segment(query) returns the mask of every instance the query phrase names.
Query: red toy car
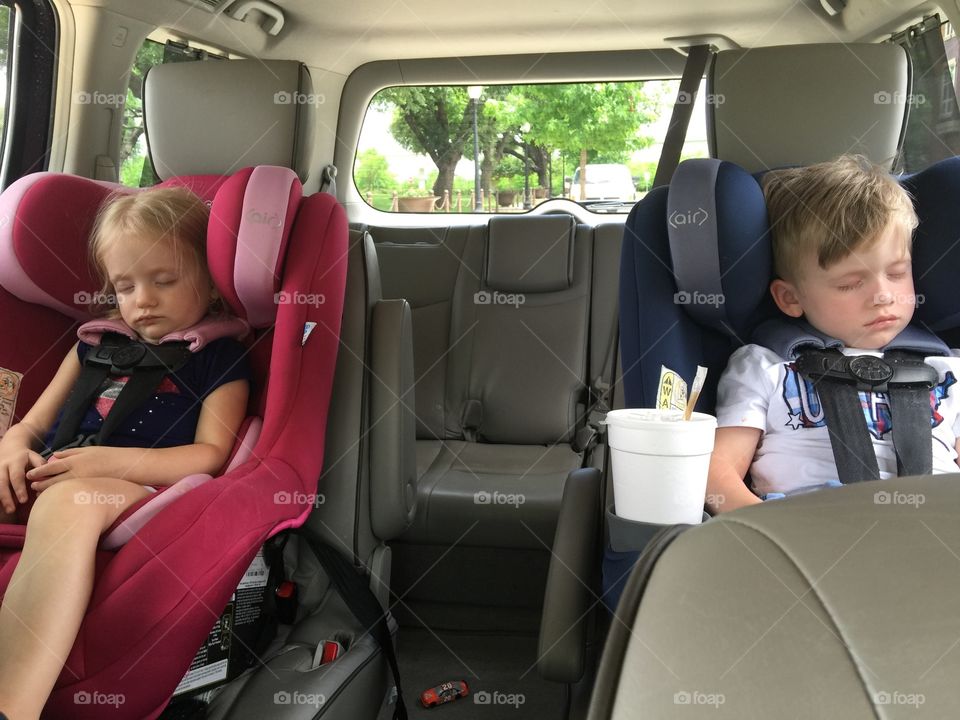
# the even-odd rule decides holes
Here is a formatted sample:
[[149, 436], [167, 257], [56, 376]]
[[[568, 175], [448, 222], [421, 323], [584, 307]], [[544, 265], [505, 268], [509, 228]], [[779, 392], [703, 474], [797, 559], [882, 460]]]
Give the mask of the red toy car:
[[460, 680], [456, 681], [449, 681], [437, 686], [424, 691], [420, 696], [420, 701], [423, 706], [428, 708], [456, 700], [469, 694], [469, 690], [465, 681]]

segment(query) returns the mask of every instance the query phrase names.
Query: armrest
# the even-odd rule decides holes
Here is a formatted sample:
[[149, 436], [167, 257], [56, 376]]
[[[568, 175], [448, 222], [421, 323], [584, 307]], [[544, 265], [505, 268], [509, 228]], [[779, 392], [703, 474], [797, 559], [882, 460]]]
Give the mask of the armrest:
[[417, 497], [416, 442], [412, 324], [410, 305], [404, 300], [384, 300], [377, 303], [373, 313], [371, 334], [370, 431], [371, 453], [370, 458], [371, 518], [373, 531], [379, 539], [388, 540], [400, 534], [413, 520]]
[[583, 672], [589, 606], [597, 596], [595, 590], [600, 551], [599, 530], [601, 495], [601, 472], [594, 467], [571, 472], [565, 484], [547, 579], [538, 649], [538, 669], [541, 676], [552, 681], [571, 683], [579, 680]]

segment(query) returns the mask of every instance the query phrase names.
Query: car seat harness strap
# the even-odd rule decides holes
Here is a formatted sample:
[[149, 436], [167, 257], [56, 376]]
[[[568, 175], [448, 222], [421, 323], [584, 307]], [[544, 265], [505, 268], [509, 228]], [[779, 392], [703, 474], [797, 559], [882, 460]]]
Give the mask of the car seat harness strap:
[[859, 392], [882, 393], [887, 397], [892, 440], [896, 458], [898, 476], [932, 473], [932, 434], [930, 394], [939, 378], [937, 370], [924, 362], [926, 355], [949, 355], [949, 349], [938, 337], [917, 328], [909, 327], [883, 348], [883, 358], [870, 355], [843, 355], [841, 342], [818, 333], [806, 323], [771, 320], [758, 327], [753, 339], [785, 358], [795, 358], [798, 373], [814, 384], [823, 412], [840, 481], [845, 484], [880, 478], [879, 469]]
[[[45, 457], [58, 450], [102, 444], [109, 438], [119, 425], [136, 407], [141, 406], [156, 389], [167, 374], [175, 372], [184, 366], [191, 355], [188, 342], [180, 341], [156, 345], [135, 341], [117, 333], [104, 333], [100, 345], [91, 348], [86, 354], [81, 372], [68, 397], [56, 434], [48, 449], [43, 453]], [[78, 430], [91, 403], [107, 377], [129, 376], [98, 432], [94, 434], [81, 434]]]

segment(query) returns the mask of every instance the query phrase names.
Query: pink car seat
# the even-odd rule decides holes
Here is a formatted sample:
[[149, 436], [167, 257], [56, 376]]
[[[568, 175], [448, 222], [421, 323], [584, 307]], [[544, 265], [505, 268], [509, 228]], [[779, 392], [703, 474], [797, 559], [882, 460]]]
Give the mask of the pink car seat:
[[[170, 179], [165, 184], [185, 184], [212, 203], [208, 237], [208, 258], [214, 282], [231, 309], [255, 329], [248, 348], [254, 378], [248, 417], [228, 468], [217, 477], [193, 476], [129, 509], [105, 535], [97, 553], [95, 587], [75, 644], [44, 711], [43, 718], [157, 718], [262, 543], [280, 530], [301, 525], [310, 511], [323, 461], [323, 441], [336, 359], [346, 274], [347, 220], [333, 196], [321, 193], [305, 197], [295, 172], [281, 167], [246, 168], [229, 177], [203, 176]], [[134, 192], [138, 190], [67, 175], [44, 173], [23, 177], [0, 195], [0, 313], [18, 340], [0, 344], [0, 367], [12, 381], [0, 387], [0, 424], [7, 413], [15, 423], [38, 397], [76, 337], [76, 322], [90, 319], [87, 306], [96, 286], [86, 264], [86, 246], [95, 213], [110, 191]], [[23, 525], [0, 525], [0, 589], [6, 589], [25, 536]], [[118, 705], [81, 704], [77, 694], [97, 692], [124, 697]], [[15, 373], [23, 374], [18, 388]]]

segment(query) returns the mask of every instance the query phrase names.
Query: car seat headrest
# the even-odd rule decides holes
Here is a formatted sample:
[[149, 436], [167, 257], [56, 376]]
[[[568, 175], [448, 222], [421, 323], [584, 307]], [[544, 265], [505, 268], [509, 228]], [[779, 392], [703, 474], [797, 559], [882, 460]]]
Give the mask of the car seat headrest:
[[304, 65], [296, 61], [227, 60], [165, 64], [152, 67], [146, 76], [144, 90], [144, 121], [151, 161], [158, 176], [165, 179], [176, 175], [219, 175], [232, 173], [237, 166], [276, 165], [295, 169], [302, 181], [306, 181], [313, 116], [322, 97], [314, 94], [309, 74]]
[[678, 291], [674, 298], [694, 319], [721, 332], [735, 337], [750, 329], [755, 321], [757, 308], [767, 295], [772, 271], [772, 256], [764, 197], [758, 181], [743, 169], [731, 163], [712, 159], [687, 160], [679, 165], [670, 184], [667, 202], [667, 225], [672, 265]]
[[565, 214], [559, 215], [491, 218], [489, 222], [485, 282], [490, 289], [514, 293], [539, 293], [560, 291], [569, 288], [573, 282], [574, 252], [573, 244], [576, 226], [574, 218]]
[[707, 76], [707, 132], [711, 156], [736, 163], [751, 172], [790, 165], [808, 165], [851, 152], [861, 153], [875, 162], [890, 167], [901, 145], [911, 89], [909, 61], [905, 50], [896, 44], [830, 43], [725, 50], [717, 53]]
[[[760, 321], [778, 313], [767, 291], [773, 277], [771, 237], [760, 180], [732, 163], [713, 159], [693, 159], [680, 164], [670, 184], [667, 201], [667, 220], [671, 262], [677, 289], [675, 300], [698, 322], [745, 342]], [[913, 320], [936, 332], [960, 327], [960, 310], [954, 292], [960, 260], [960, 244], [955, 241], [960, 222], [960, 206], [954, 201], [960, 194], [960, 158], [948, 158], [900, 181], [913, 197], [920, 223], [913, 238], [913, 273], [918, 302]]]
[[124, 191], [121, 186], [68, 175], [49, 173], [36, 173], [17, 180], [0, 195], [0, 286], [23, 301], [51, 308], [69, 317], [83, 321], [90, 319], [89, 305], [97, 284], [87, 259], [88, 242], [97, 210], [105, 198], [114, 190]]
[[272, 325], [276, 314], [284, 258], [292, 224], [302, 196], [302, 186], [294, 172], [282, 167], [262, 166], [241, 170], [222, 185], [213, 201], [207, 239], [211, 276], [224, 299], [238, 316], [245, 319], [256, 329]]
[[[79, 321], [91, 320], [90, 305], [99, 286], [88, 261], [88, 243], [98, 209], [112, 193], [133, 194], [144, 190], [58, 173], [37, 173], [19, 179], [0, 195], [0, 286], [23, 301], [48, 307]], [[274, 167], [246, 168], [223, 182], [212, 204], [206, 251], [214, 284], [233, 312], [256, 328], [272, 324], [276, 311], [276, 295], [291, 223], [302, 195], [301, 183], [291, 169]]]

